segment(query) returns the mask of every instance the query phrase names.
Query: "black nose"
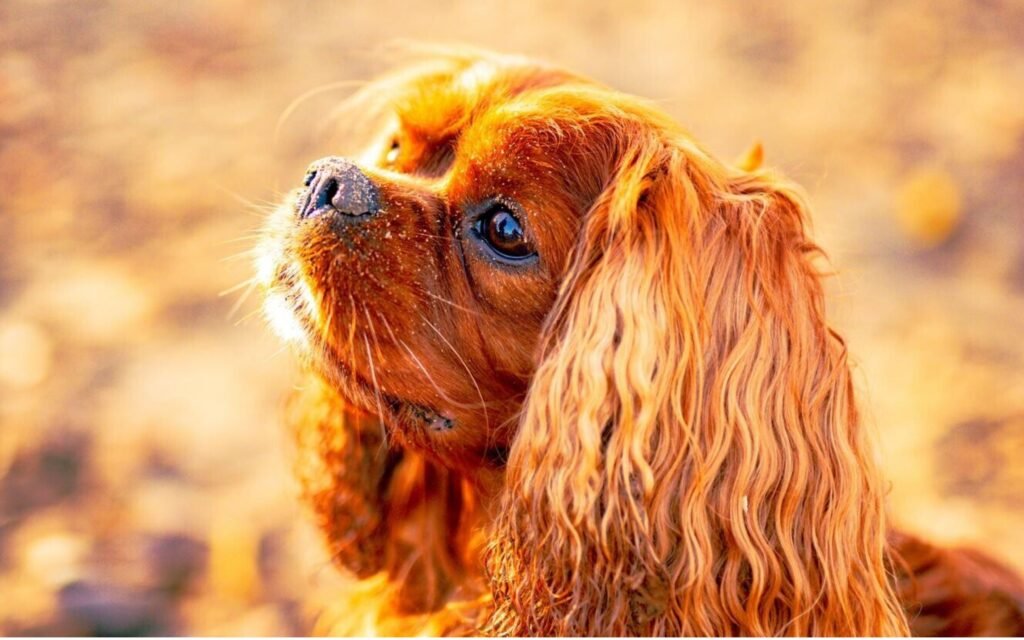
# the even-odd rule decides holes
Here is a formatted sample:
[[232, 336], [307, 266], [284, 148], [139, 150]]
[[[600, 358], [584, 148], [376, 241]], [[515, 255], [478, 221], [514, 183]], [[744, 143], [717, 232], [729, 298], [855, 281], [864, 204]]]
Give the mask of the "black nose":
[[327, 157], [313, 163], [310, 167], [304, 183], [307, 189], [299, 203], [298, 210], [299, 216], [304, 219], [317, 216], [332, 210], [351, 218], [368, 217], [380, 210], [379, 191], [374, 183], [351, 161], [340, 157]]

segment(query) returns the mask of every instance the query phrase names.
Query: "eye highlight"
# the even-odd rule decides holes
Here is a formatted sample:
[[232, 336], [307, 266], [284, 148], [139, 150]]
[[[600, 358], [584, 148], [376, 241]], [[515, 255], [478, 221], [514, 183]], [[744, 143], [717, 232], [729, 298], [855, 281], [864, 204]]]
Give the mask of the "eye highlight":
[[501, 258], [513, 261], [523, 260], [536, 255], [534, 248], [526, 239], [523, 227], [515, 213], [507, 206], [500, 202], [494, 202], [476, 221], [473, 227], [480, 239]]

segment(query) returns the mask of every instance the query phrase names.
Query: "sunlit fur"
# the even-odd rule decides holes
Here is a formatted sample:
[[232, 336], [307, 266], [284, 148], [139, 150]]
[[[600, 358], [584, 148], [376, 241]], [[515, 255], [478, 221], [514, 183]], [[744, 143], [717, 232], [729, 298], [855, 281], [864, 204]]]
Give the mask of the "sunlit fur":
[[528, 396], [486, 560], [497, 605], [486, 629], [496, 633], [694, 635], [901, 635], [907, 624], [888, 579], [884, 557], [883, 489], [854, 409], [845, 345], [826, 326], [821, 291], [811, 260], [817, 250], [806, 237], [803, 199], [790, 185], [768, 174], [740, 174], [712, 161], [677, 131], [670, 128], [637, 134], [613, 182], [588, 215], [573, 262], [547, 326], [543, 355]]
[[[336, 561], [359, 577], [320, 629], [337, 633], [549, 635], [903, 635], [929, 598], [913, 585], [919, 571], [947, 578], [948, 562], [902, 563], [896, 556], [910, 538], [887, 539], [883, 482], [867, 435], [857, 417], [845, 344], [827, 325], [817, 262], [822, 254], [807, 235], [808, 212], [802, 192], [769, 170], [725, 166], [706, 153], [674, 122], [650, 105], [555, 69], [485, 53], [446, 55], [367, 87], [354, 101], [370, 114], [394, 100], [419, 123], [422, 142], [456, 135], [458, 153], [473, 158], [515, 128], [503, 181], [542, 184], [545, 198], [532, 223], [543, 225], [542, 266], [531, 279], [495, 271], [513, 306], [474, 309], [470, 287], [431, 307], [431, 326], [413, 325], [396, 356], [377, 322], [397, 323], [431, 303], [404, 279], [433, 266], [425, 261], [372, 272], [390, 295], [363, 298], [364, 315], [335, 302], [354, 296], [337, 283], [364, 265], [358, 255], [330, 253], [329, 236], [296, 236], [293, 210], [287, 205], [270, 221], [263, 251], [271, 318], [292, 339], [294, 321], [279, 318], [282, 299], [311, 325], [308, 344], [296, 343], [313, 372], [292, 403], [300, 477]], [[378, 409], [381, 390], [416, 393], [431, 385], [430, 403], [462, 396], [456, 428], [441, 441]], [[479, 170], [425, 175], [380, 169], [380, 148], [362, 157], [372, 180], [418, 199], [446, 197], [486, 177]], [[516, 368], [490, 372], [473, 336], [486, 333]], [[481, 459], [479, 441], [507, 449], [507, 461]], [[980, 593], [970, 616], [988, 616], [988, 591], [980, 588], [957, 598]], [[352, 383], [353, 371], [373, 378], [374, 395]], [[316, 267], [326, 255], [355, 266]], [[383, 257], [412, 262], [415, 253]]]

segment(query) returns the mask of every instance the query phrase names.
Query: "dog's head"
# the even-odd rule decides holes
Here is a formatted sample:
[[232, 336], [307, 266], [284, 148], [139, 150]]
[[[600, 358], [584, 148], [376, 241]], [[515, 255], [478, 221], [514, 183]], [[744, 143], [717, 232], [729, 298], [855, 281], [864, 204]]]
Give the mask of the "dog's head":
[[806, 211], [798, 190], [768, 172], [731, 167], [714, 160], [665, 114], [640, 101], [570, 74], [516, 58], [471, 55], [449, 57], [366, 88], [392, 106], [393, 123], [358, 161], [334, 157], [318, 160], [271, 222], [259, 263], [272, 322], [346, 400], [380, 416], [396, 442], [463, 474], [488, 468], [504, 474], [500, 507], [490, 529], [487, 562], [495, 604], [488, 629], [504, 633], [899, 633], [906, 629], [884, 565], [883, 488], [856, 417], [844, 343], [825, 324], [821, 287], [811, 260], [818, 250], [805, 234]]
[[374, 147], [357, 160], [329, 156], [315, 163], [272, 220], [259, 263], [261, 278], [269, 287], [266, 309], [279, 334], [300, 345], [315, 367], [358, 405], [381, 416], [400, 444], [417, 448], [453, 466], [503, 465], [536, 362], [536, 345], [553, 304], [584, 217], [614, 174], [628, 115], [609, 112], [608, 92], [567, 73], [512, 58], [450, 57], [365, 90], [388, 93], [394, 116]]

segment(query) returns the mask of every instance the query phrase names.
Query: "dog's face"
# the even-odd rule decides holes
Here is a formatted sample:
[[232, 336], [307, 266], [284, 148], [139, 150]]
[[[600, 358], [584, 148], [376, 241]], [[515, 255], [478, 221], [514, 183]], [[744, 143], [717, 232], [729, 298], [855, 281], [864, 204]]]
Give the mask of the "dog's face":
[[394, 124], [359, 161], [333, 157], [317, 161], [270, 222], [259, 260], [260, 278], [269, 290], [265, 308], [279, 334], [299, 345], [312, 364], [360, 408], [381, 415], [391, 434], [402, 444], [425, 451], [450, 466], [502, 465], [534, 366], [536, 342], [557, 290], [581, 220], [608, 178], [613, 150], [591, 121], [600, 116], [573, 93], [586, 84], [562, 72], [502, 59], [460, 60], [377, 90], [387, 93]]

